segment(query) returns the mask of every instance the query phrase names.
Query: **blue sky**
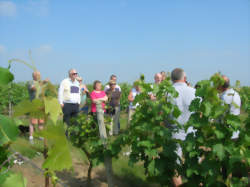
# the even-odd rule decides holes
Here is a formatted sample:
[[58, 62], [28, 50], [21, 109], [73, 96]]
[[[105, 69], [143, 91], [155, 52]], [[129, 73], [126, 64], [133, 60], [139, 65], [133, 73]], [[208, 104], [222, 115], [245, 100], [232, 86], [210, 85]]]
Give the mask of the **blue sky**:
[[[239, 79], [243, 85], [250, 85], [250, 66], [249, 13], [250, 1], [246, 0], [114, 0], [76, 0], [72, 1], [46, 0], [0, 0], [0, 66], [7, 67], [7, 61], [12, 58], [18, 58], [29, 61], [28, 50], [32, 50], [32, 56], [43, 78], [49, 77], [53, 83], [58, 83], [67, 76], [67, 71], [72, 67], [76, 68], [86, 83], [91, 83], [95, 80], [100, 80], [105, 84], [108, 80], [110, 75], [115, 73], [118, 77], [118, 82], [131, 82], [139, 77], [140, 73], [144, 73], [147, 81], [153, 81], [153, 75], [162, 70], [169, 72], [179, 66], [186, 71], [188, 80], [194, 83], [200, 80], [209, 78], [213, 73], [220, 71], [224, 74], [228, 75], [232, 83]], [[31, 70], [21, 64], [15, 64], [11, 67], [17, 81], [31, 80]]]

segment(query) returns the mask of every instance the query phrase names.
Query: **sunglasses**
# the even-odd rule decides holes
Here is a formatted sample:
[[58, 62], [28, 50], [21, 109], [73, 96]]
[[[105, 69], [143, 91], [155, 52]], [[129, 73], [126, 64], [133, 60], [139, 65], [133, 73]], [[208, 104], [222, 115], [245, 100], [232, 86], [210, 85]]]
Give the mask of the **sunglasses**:
[[71, 73], [71, 75], [77, 75], [79, 73]]

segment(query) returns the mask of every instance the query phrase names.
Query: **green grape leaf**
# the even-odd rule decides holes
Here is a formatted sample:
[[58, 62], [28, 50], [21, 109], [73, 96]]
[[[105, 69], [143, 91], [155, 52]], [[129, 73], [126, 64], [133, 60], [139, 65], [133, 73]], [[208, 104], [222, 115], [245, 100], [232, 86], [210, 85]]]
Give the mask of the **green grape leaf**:
[[15, 139], [18, 135], [18, 129], [13, 120], [5, 116], [1, 115], [0, 116], [0, 146], [4, 145], [5, 144], [11, 142], [9, 141], [14, 141]]
[[221, 144], [217, 144], [213, 146], [213, 153], [217, 155], [220, 161], [221, 160], [223, 159], [225, 155], [225, 151], [223, 145]]
[[153, 149], [146, 149], [145, 152], [146, 155], [152, 158], [153, 157], [159, 156], [158, 155], [158, 154], [157, 150]]
[[50, 114], [49, 115], [51, 119], [54, 123], [55, 125], [57, 120], [60, 115], [61, 113], [62, 115], [62, 110], [60, 105], [57, 99], [58, 98], [56, 98], [49, 97], [44, 99], [45, 111], [46, 114]]
[[153, 145], [151, 142], [146, 140], [147, 141], [141, 141], [137, 143], [137, 146], [141, 146], [151, 148]]
[[8, 70], [10, 69], [0, 67], [0, 85], [7, 85], [9, 83], [14, 80], [14, 75]]
[[148, 168], [149, 175], [154, 176], [155, 168], [155, 160], [153, 160], [149, 163]]
[[189, 109], [191, 112], [196, 111], [198, 111], [196, 110], [200, 108], [200, 100], [202, 99], [198, 98], [194, 98], [196, 99], [192, 100], [191, 105], [190, 103]]
[[217, 138], [220, 139], [224, 138], [224, 136], [225, 136], [223, 132], [219, 130], [215, 130], [214, 133], [215, 133]]
[[46, 167], [49, 171], [61, 171], [64, 169], [70, 169], [72, 166], [72, 159], [70, 153], [70, 148], [66, 137], [65, 134], [63, 122], [60, 121], [57, 125], [54, 125], [52, 121], [48, 121], [46, 128], [46, 129], [36, 134], [43, 137], [48, 141], [49, 152], [48, 150], [48, 156], [42, 166], [45, 170]]
[[195, 173], [197, 175], [198, 175], [198, 171], [193, 169], [187, 169], [186, 171], [187, 177], [189, 177], [193, 175]]
[[181, 112], [177, 106], [174, 106], [173, 115], [176, 119], [177, 118], [181, 115]]
[[5, 180], [3, 184], [1, 184], [1, 187], [26, 187], [27, 185], [27, 180], [23, 177], [21, 173], [20, 174], [12, 173], [5, 179]]
[[240, 127], [241, 123], [240, 118], [238, 116], [234, 115], [229, 115], [227, 119], [227, 123], [231, 125], [233, 128], [238, 129]]
[[204, 116], [208, 117], [210, 114], [212, 110], [212, 106], [210, 102], [204, 102], [203, 105], [204, 103], [203, 107], [204, 105]]
[[35, 99], [31, 101], [28, 100], [24, 100], [18, 104], [18, 105], [14, 107], [14, 117], [21, 116], [28, 114], [29, 114], [29, 116], [36, 118], [43, 118], [45, 117], [44, 106], [44, 102], [40, 99]]

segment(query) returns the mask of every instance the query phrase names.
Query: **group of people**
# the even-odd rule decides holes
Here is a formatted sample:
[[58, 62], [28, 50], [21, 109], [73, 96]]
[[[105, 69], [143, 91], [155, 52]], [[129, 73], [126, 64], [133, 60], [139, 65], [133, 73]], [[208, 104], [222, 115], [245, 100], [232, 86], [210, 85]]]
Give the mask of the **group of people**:
[[[111, 127], [110, 135], [117, 135], [119, 132], [120, 101], [121, 95], [121, 90], [120, 86], [116, 82], [117, 78], [116, 75], [111, 75], [109, 83], [104, 87], [104, 90], [102, 90], [102, 85], [100, 81], [96, 80], [93, 84], [93, 91], [90, 93], [86, 85], [82, 84], [82, 78], [78, 76], [78, 74], [75, 69], [70, 69], [68, 73], [69, 73], [69, 77], [62, 81], [59, 87], [58, 96], [59, 102], [62, 108], [63, 112], [63, 121], [68, 125], [70, 125], [70, 119], [78, 114], [80, 108], [86, 108], [82, 110], [88, 113], [88, 108], [80, 106], [86, 103], [86, 97], [89, 97], [91, 100], [91, 107], [90, 111], [92, 115], [96, 116], [97, 110], [97, 103], [101, 101], [102, 110], [112, 117], [113, 124]], [[105, 103], [108, 102], [108, 107], [106, 111]]]
[[[91, 110], [92, 115], [96, 115], [97, 109], [96, 103], [101, 102], [102, 110], [112, 117], [113, 121], [113, 125], [111, 129], [110, 135], [117, 135], [119, 132], [120, 100], [122, 92], [121, 88], [117, 83], [117, 79], [116, 75], [111, 75], [110, 80], [102, 91], [102, 85], [100, 81], [95, 81], [93, 85], [93, 90], [90, 94], [86, 85], [82, 84], [82, 78], [80, 77], [75, 69], [71, 69], [67, 72], [69, 76], [60, 83], [58, 94], [58, 99], [63, 111], [63, 121], [68, 125], [70, 125], [70, 119], [78, 115], [80, 105], [86, 102], [86, 97], [90, 97], [91, 101]], [[195, 96], [196, 89], [190, 86], [190, 85], [187, 81], [187, 76], [183, 69], [177, 68], [171, 72], [171, 79], [173, 83], [173, 86], [178, 93], [178, 97], [173, 99], [181, 112], [181, 114], [177, 119], [179, 124], [183, 125], [188, 121], [191, 114], [189, 107]], [[222, 101], [230, 106], [230, 113], [234, 115], [239, 115], [240, 113], [241, 100], [239, 94], [232, 88], [230, 88], [230, 83], [229, 78], [223, 75], [224, 83], [221, 87], [218, 88]], [[141, 90], [138, 81], [134, 81], [133, 88], [129, 91], [128, 99], [130, 103], [128, 115], [128, 126], [138, 104], [133, 103], [136, 96], [140, 94]], [[40, 72], [37, 71], [33, 73], [33, 80], [28, 86], [31, 100], [35, 98], [36, 92], [35, 84], [40, 81]], [[191, 126], [187, 131], [181, 130], [172, 134], [172, 138], [184, 141], [187, 135], [187, 134], [195, 131]], [[162, 81], [166, 79], [166, 73], [164, 71], [155, 74], [153, 87], [159, 85]], [[41, 119], [31, 119], [30, 130], [30, 140], [33, 140], [33, 125], [38, 124], [40, 129], [42, 129], [42, 124], [45, 122]], [[233, 133], [232, 139], [238, 139], [239, 133], [238, 131]], [[177, 149], [177, 154], [182, 158], [182, 151], [179, 145]], [[181, 178], [176, 176], [175, 181], [176, 184], [181, 184]], [[148, 93], [151, 100], [155, 100], [156, 96], [152, 93]], [[108, 103], [108, 108], [106, 112], [105, 103]]]

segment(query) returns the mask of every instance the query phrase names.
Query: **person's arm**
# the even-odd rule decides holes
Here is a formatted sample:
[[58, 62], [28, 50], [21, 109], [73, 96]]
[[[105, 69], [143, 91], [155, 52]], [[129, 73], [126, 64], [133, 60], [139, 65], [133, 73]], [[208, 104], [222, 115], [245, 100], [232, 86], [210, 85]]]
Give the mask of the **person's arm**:
[[99, 101], [105, 102], [109, 99], [108, 98], [105, 94], [105, 96], [101, 98], [91, 100], [95, 103], [97, 103]]
[[89, 92], [89, 91], [86, 85], [84, 83], [82, 86], [84, 89], [85, 93], [88, 92]]
[[122, 91], [120, 86], [118, 84], [117, 87], [119, 90], [120, 93]]
[[45, 84], [49, 82], [49, 78], [45, 78], [47, 79], [43, 80], [43, 84]]
[[58, 96], [59, 103], [61, 106], [62, 108], [64, 106], [63, 102], [63, 98], [64, 86], [63, 81], [62, 81], [59, 87]]
[[109, 85], [106, 85], [104, 88], [104, 92], [108, 92], [106, 91], [110, 88]]
[[34, 82], [35, 81], [31, 81], [30, 83], [29, 81], [28, 88], [30, 90], [35, 91], [36, 89]]

